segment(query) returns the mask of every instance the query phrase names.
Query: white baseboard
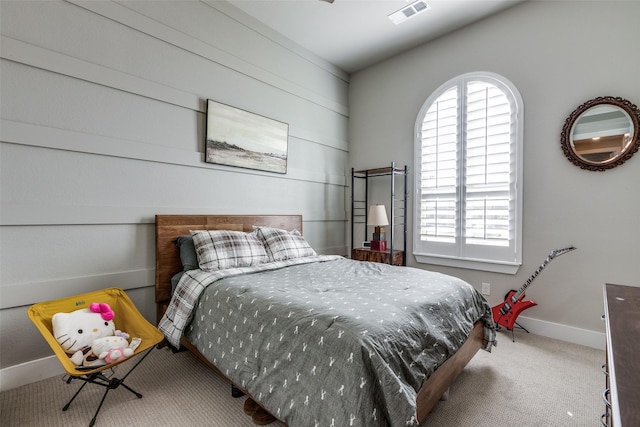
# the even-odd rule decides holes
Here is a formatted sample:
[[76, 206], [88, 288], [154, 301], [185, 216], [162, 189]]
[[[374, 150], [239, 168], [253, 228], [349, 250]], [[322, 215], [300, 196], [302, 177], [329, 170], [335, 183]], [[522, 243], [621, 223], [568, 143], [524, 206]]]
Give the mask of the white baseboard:
[[[519, 323], [534, 334], [603, 350], [605, 349], [606, 338], [604, 333], [564, 325], [520, 316]], [[50, 356], [0, 370], [0, 392], [65, 373], [62, 366], [55, 356]]]
[[55, 376], [64, 374], [64, 369], [55, 355], [43, 358], [8, 367], [0, 370], [0, 393], [8, 390]]
[[606, 338], [605, 333], [593, 331], [537, 319], [520, 316], [517, 321], [530, 332], [534, 334], [564, 341], [599, 349], [604, 351], [606, 344]]

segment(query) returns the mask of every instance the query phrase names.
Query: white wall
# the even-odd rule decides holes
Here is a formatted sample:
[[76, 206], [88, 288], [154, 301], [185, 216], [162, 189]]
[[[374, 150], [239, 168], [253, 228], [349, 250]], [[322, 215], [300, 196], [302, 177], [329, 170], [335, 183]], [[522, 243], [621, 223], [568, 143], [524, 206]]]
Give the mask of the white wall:
[[573, 244], [579, 249], [554, 260], [528, 289], [527, 296], [540, 304], [522, 313], [522, 323], [538, 333], [604, 348], [604, 325], [600, 318], [603, 312], [602, 285], [607, 282], [640, 286], [640, 230], [637, 213], [640, 209], [640, 153], [619, 168], [602, 173], [581, 170], [566, 159], [560, 147], [560, 132], [568, 115], [583, 102], [598, 96], [620, 96], [640, 105], [640, 58], [638, 54], [640, 3], [617, 1], [530, 1], [352, 75], [349, 94], [351, 115], [349, 123], [350, 165], [360, 169], [385, 166], [392, 160], [413, 166], [413, 130], [419, 109], [433, 91], [454, 76], [477, 70], [496, 72], [517, 85], [525, 103], [523, 265], [515, 276], [419, 264], [409, 255], [409, 265], [441, 271], [465, 278], [480, 290], [482, 281], [491, 284], [490, 304], [498, 304], [509, 289], [520, 287], [542, 262], [552, 249]]
[[[0, 355], [3, 389], [33, 368], [32, 362], [53, 354], [26, 316], [26, 309], [33, 303], [109, 286], [125, 287], [145, 316], [154, 321], [154, 215], [164, 213], [276, 213], [304, 215], [304, 234], [318, 252], [345, 254], [347, 133], [348, 112], [347, 99], [348, 75], [296, 46], [222, 1], [187, 2], [35, 1], [1, 1], [1, 83], [0, 174], [1, 182], [0, 241]], [[289, 124], [288, 170], [286, 176], [204, 163], [205, 102], [209, 98]]]

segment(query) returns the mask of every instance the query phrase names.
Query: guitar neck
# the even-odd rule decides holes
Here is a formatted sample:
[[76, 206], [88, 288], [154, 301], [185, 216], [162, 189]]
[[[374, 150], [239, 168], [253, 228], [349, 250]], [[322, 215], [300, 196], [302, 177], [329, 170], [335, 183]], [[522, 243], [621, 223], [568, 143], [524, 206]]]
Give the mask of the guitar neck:
[[552, 259], [553, 258], [547, 257], [545, 260], [538, 268], [527, 280], [518, 290], [516, 294], [514, 295], [514, 299], [518, 299], [524, 294], [526, 290], [535, 279], [546, 266]]
[[517, 300], [524, 294], [526, 290], [531, 284], [535, 279], [554, 258], [561, 255], [573, 250], [577, 248], [572, 246], [564, 248], [555, 250], [550, 253], [544, 261], [519, 289], [514, 295], [512, 299]]

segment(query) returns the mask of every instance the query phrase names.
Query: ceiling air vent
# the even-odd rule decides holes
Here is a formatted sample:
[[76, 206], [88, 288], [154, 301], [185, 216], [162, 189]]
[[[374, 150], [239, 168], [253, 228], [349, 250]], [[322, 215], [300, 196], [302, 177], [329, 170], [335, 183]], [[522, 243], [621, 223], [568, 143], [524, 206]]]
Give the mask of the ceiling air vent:
[[393, 13], [388, 16], [391, 21], [396, 25], [401, 23], [412, 17], [416, 16], [420, 13], [426, 11], [431, 7], [427, 3], [422, 0], [417, 0], [409, 5], [402, 8]]

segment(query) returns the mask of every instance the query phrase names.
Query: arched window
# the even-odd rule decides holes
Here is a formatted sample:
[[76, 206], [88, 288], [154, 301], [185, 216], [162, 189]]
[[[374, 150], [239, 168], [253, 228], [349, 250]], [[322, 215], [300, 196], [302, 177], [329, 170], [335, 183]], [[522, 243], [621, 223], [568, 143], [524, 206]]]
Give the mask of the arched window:
[[523, 105], [521, 97], [514, 85], [500, 75], [484, 72], [475, 72], [456, 77], [438, 88], [427, 100], [419, 112], [416, 123], [415, 156], [415, 187], [413, 252], [418, 262], [515, 274], [521, 262], [522, 210], [522, 175]]

